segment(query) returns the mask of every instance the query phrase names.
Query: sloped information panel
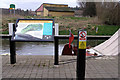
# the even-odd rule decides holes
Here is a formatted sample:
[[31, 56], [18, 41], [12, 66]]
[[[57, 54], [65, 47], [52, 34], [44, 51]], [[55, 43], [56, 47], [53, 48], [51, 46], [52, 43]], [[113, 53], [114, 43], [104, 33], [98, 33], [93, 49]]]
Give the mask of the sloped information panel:
[[54, 23], [53, 19], [18, 19], [16, 23], [16, 29], [13, 35], [13, 36], [12, 40], [21, 41], [53, 41], [54, 40], [53, 33], [53, 27]]

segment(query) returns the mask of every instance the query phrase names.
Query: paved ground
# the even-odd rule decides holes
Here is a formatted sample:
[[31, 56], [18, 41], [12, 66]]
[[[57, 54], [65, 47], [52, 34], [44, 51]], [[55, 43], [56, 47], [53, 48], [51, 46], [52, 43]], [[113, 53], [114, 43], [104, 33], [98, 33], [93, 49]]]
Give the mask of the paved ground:
[[[32, 56], [18, 56], [17, 54], [17, 63], [13, 65], [12, 66], [9, 62], [9, 56], [2, 56], [2, 77], [5, 78], [66, 78], [70, 79], [69, 78], [75, 79], [76, 77], [76, 56], [60, 56], [60, 60], [59, 64], [60, 64], [58, 67], [54, 66], [54, 61], [53, 56]], [[109, 78], [113, 80], [115, 80], [112, 78], [118, 78], [118, 57], [104, 57], [100, 58], [101, 57], [97, 58], [87, 58], [86, 63], [86, 78]]]

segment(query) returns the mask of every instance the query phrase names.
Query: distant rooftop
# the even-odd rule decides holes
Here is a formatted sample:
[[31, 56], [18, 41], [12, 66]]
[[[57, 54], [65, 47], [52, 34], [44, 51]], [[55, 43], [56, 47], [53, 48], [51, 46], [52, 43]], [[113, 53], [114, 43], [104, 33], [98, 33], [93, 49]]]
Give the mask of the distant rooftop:
[[46, 4], [57, 5], [68, 5], [66, 4], [58, 4], [48, 3], [44, 3], [42, 4]]

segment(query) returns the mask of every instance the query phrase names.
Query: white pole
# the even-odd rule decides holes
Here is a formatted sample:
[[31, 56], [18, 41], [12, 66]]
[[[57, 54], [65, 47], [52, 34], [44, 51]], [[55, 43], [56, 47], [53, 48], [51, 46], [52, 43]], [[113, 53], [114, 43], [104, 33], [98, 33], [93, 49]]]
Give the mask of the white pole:
[[13, 33], [13, 24], [15, 23], [8, 23], [9, 29], [9, 35], [12, 35]]
[[59, 35], [59, 24], [57, 23], [55, 23], [55, 35]]

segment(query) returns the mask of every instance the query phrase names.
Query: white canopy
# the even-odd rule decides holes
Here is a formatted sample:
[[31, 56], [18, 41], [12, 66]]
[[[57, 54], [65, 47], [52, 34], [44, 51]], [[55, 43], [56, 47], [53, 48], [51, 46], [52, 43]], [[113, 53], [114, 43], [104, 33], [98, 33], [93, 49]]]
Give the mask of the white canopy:
[[112, 37], [99, 45], [93, 48], [95, 50], [99, 52], [104, 55], [111, 56], [118, 55], [120, 52], [120, 29], [112, 36], [110, 36]]

